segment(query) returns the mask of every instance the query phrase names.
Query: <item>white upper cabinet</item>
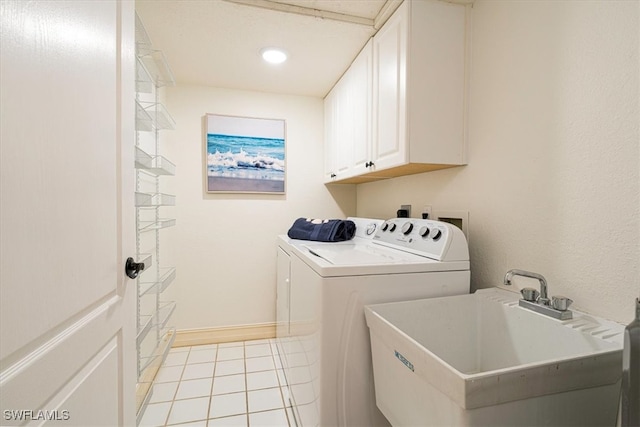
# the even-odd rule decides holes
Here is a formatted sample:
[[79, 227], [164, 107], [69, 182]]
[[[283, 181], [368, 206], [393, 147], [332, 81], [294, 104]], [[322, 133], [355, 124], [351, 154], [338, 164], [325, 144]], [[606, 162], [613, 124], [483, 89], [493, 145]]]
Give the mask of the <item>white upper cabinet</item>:
[[338, 176], [347, 176], [352, 174], [351, 171], [352, 147], [350, 142], [352, 139], [352, 110], [351, 105], [350, 88], [348, 80], [343, 78], [336, 85], [325, 99], [325, 180], [330, 180], [334, 179]]
[[367, 171], [365, 164], [370, 161], [371, 131], [372, 86], [372, 42], [370, 41], [365, 47], [325, 99], [324, 105], [325, 111], [325, 181], [329, 182], [361, 174]]
[[407, 55], [409, 16], [409, 2], [405, 2], [386, 23], [376, 35], [373, 40], [373, 56], [374, 60], [373, 77], [374, 90], [373, 109], [373, 143], [370, 160], [373, 164], [367, 172], [384, 169], [405, 163], [407, 150], [406, 143], [406, 121]]
[[[334, 163], [325, 166], [327, 171], [326, 182], [357, 183], [447, 168], [466, 164], [466, 91], [467, 25], [469, 6], [434, 0], [405, 1], [366, 46], [325, 101], [325, 110], [333, 115], [334, 121], [326, 123], [327, 156], [334, 158]], [[345, 93], [345, 104], [327, 105], [336, 91]], [[336, 126], [335, 121], [343, 122], [343, 126]]]
[[372, 40], [370, 40], [353, 63], [347, 73], [349, 77], [349, 84], [351, 88], [351, 104], [353, 136], [351, 142], [353, 149], [351, 163], [352, 167], [351, 169], [352, 175], [360, 175], [366, 173], [368, 169], [368, 163], [371, 159], [372, 154], [371, 149], [372, 134], [371, 123], [371, 118], [373, 99], [373, 86], [372, 82], [373, 74], [373, 57]]
[[366, 173], [371, 156], [371, 128], [373, 61], [372, 39], [370, 40], [357, 57], [352, 64], [325, 99], [325, 182], [337, 181]]

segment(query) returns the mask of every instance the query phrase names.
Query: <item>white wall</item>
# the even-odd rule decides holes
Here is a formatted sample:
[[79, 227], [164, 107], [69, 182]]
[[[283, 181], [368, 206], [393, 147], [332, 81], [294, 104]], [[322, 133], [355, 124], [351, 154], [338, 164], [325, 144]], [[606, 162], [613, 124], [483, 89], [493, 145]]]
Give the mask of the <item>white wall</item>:
[[[166, 105], [176, 123], [176, 130], [163, 132], [163, 153], [177, 165], [176, 177], [166, 178], [168, 192], [177, 195], [177, 207], [167, 208], [166, 217], [174, 214], [178, 221], [175, 227], [163, 230], [165, 262], [177, 267], [177, 279], [166, 291], [166, 299], [178, 301], [172, 322], [179, 329], [203, 328], [275, 322], [275, 303], [276, 235], [285, 233], [297, 217], [337, 218], [355, 214], [355, 186], [347, 186], [329, 190], [322, 184], [323, 104], [320, 98], [290, 96], [193, 86], [180, 85], [166, 90]], [[286, 119], [286, 195], [206, 194], [204, 188], [204, 144], [202, 118], [206, 113]]]
[[[416, 217], [425, 203], [433, 205], [434, 210], [469, 210], [472, 289], [500, 285], [507, 269], [520, 268], [542, 273], [548, 280], [550, 293], [566, 295], [575, 300], [574, 306], [600, 316], [627, 323], [633, 317], [633, 300], [640, 295], [640, 250], [639, 55], [639, 3], [635, 1], [478, 1], [473, 8], [473, 48], [469, 126], [469, 166], [357, 186], [357, 214], [361, 216], [392, 217], [401, 204], [412, 204]], [[536, 284], [519, 281], [519, 286]]]

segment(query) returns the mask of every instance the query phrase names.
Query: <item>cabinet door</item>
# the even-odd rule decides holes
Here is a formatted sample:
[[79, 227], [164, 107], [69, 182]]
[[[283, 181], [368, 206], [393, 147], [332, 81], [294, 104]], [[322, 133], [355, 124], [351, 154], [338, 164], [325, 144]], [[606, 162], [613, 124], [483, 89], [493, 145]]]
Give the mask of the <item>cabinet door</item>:
[[350, 113], [350, 101], [349, 86], [344, 76], [334, 87], [325, 99], [324, 103], [325, 113], [325, 182], [330, 182], [348, 176], [351, 165], [352, 152], [351, 148], [352, 128], [352, 119]]
[[369, 171], [366, 165], [369, 161], [373, 160], [371, 146], [372, 142], [371, 121], [373, 82], [373, 72], [372, 68], [373, 64], [373, 60], [372, 41], [370, 40], [353, 63], [349, 71], [351, 87], [351, 99], [353, 135], [352, 140], [352, 175], [359, 175]]
[[335, 159], [337, 156], [337, 142], [336, 138], [337, 132], [335, 116], [337, 108], [336, 101], [335, 90], [333, 90], [324, 98], [324, 182], [332, 182], [337, 177], [335, 166]]
[[[325, 180], [329, 181], [346, 178], [368, 172], [366, 164], [372, 160], [371, 147], [371, 125], [372, 81], [373, 76], [372, 67], [372, 49], [370, 41], [331, 92], [325, 99]], [[331, 174], [337, 175], [332, 178]]]
[[351, 86], [351, 79], [348, 73], [335, 85], [336, 93], [336, 103], [335, 118], [336, 124], [335, 169], [339, 179], [351, 176], [351, 172], [353, 152], [353, 116]]
[[404, 2], [375, 36], [373, 40], [374, 80], [374, 142], [373, 146], [375, 170], [396, 166], [405, 163], [407, 155], [406, 144], [406, 76], [408, 41], [408, 22], [409, 2]]

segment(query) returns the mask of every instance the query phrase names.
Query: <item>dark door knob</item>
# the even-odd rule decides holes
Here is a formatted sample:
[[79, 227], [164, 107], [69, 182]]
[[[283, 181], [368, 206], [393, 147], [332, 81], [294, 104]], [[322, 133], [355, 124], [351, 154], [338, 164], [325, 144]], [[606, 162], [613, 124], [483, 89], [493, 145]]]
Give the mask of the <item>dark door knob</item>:
[[145, 266], [144, 263], [136, 263], [133, 258], [129, 257], [126, 261], [125, 268], [125, 272], [128, 277], [132, 279], [136, 279], [140, 272], [140, 271], [144, 270]]

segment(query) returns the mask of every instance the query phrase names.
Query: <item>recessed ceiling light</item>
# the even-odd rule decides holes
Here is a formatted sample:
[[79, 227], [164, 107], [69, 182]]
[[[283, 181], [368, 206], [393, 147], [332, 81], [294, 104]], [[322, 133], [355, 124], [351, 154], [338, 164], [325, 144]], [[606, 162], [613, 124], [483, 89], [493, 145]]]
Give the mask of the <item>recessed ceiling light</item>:
[[265, 48], [261, 50], [261, 54], [264, 60], [270, 63], [275, 64], [279, 64], [287, 60], [287, 54], [283, 50], [276, 48]]

